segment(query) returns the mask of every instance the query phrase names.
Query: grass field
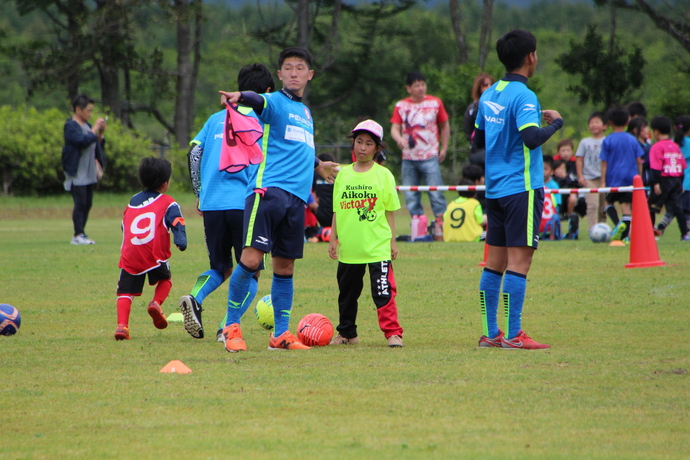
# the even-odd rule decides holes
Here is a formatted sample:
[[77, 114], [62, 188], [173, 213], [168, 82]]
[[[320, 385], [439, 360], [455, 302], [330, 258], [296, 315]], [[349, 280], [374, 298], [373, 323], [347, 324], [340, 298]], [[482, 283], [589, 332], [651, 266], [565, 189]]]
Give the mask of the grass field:
[[[22, 328], [15, 337], [0, 337], [3, 409], [0, 413], [0, 459], [107, 458], [157, 459], [410, 458], [688, 458], [690, 450], [690, 347], [689, 342], [690, 244], [680, 243], [675, 223], [658, 244], [664, 267], [625, 270], [630, 250], [594, 244], [586, 240], [542, 243], [530, 272], [524, 318], [525, 331], [554, 348], [544, 351], [508, 351], [476, 348], [481, 329], [477, 293], [483, 244], [399, 243], [400, 257], [395, 263], [400, 321], [405, 330], [403, 349], [389, 349], [378, 326], [369, 293], [363, 294], [358, 322], [361, 342], [358, 346], [317, 348], [306, 352], [268, 352], [268, 335], [248, 313], [242, 324], [249, 351], [231, 355], [212, 337], [195, 341], [176, 323], [161, 332], [153, 327], [145, 309], [153, 290], [149, 286], [132, 307], [131, 341], [115, 342], [115, 293], [120, 241], [119, 217], [127, 197], [98, 194], [87, 232], [98, 243], [94, 246], [71, 246], [70, 197], [46, 200], [0, 198], [0, 302], [13, 304], [22, 311]], [[297, 263], [292, 329], [306, 313], [321, 312], [337, 323], [336, 262], [329, 260], [324, 243], [305, 246], [305, 258]], [[171, 257], [174, 287], [164, 309], [166, 313], [177, 311], [177, 301], [207, 266], [201, 219], [192, 212], [192, 196], [177, 196], [187, 219], [189, 250]], [[204, 318], [208, 336], [213, 336], [226, 304], [226, 284], [206, 300]], [[176, 358], [194, 370], [189, 375], [159, 373], [162, 366]], [[259, 297], [268, 293], [268, 275], [260, 281]], [[398, 212], [399, 233], [406, 233], [406, 216]]]

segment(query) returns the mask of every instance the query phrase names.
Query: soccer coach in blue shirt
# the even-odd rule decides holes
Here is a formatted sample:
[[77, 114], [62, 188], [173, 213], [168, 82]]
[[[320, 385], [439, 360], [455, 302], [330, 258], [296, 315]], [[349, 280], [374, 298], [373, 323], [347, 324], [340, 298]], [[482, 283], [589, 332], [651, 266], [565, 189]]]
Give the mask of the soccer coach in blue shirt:
[[[480, 282], [480, 297], [484, 334], [479, 341], [479, 347], [498, 347], [512, 349], [541, 349], [550, 347], [532, 340], [521, 328], [521, 317], [525, 295], [526, 279], [538, 241], [538, 232], [544, 199], [543, 164], [541, 147], [563, 124], [560, 114], [552, 110], [542, 111], [537, 97], [527, 86], [528, 79], [534, 74], [537, 64], [536, 38], [529, 31], [513, 30], [499, 39], [496, 45], [498, 57], [506, 69], [506, 75], [482, 94], [477, 112], [475, 142], [486, 150], [486, 163], [485, 170], [488, 228], [487, 236], [488, 256]], [[502, 297], [505, 319], [505, 332], [498, 329], [497, 312], [501, 283], [503, 283]], [[542, 115], [547, 127], [541, 127]]]

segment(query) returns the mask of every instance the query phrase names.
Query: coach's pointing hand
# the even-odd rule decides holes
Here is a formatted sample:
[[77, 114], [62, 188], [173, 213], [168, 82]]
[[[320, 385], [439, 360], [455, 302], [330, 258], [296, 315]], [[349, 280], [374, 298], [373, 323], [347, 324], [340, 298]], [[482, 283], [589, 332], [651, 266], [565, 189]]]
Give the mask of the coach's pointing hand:
[[219, 91], [219, 94], [226, 97], [227, 102], [234, 103], [238, 103], [238, 102], [241, 98], [241, 92], [231, 92]]

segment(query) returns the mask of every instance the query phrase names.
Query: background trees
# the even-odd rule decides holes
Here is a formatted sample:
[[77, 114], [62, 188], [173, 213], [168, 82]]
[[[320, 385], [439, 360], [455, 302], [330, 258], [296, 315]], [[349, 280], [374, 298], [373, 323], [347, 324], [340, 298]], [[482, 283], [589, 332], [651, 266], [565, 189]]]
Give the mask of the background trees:
[[[690, 60], [686, 44], [690, 1], [658, 2], [631, 0], [597, 0], [598, 7], [589, 2], [536, 0], [526, 7], [506, 5], [494, 9], [494, 0], [456, 0], [429, 5], [415, 0], [382, 0], [359, 4], [337, 0], [263, 0], [232, 8], [223, 3], [198, 0], [0, 0], [0, 106], [59, 110], [61, 116], [53, 122], [61, 129], [62, 121], [69, 116], [69, 99], [79, 91], [99, 98], [97, 106], [121, 123], [123, 135], [170, 147], [166, 154], [183, 170], [183, 155], [178, 153], [211, 113], [219, 109], [217, 89], [234, 89], [238, 68], [249, 62], [262, 62], [275, 71], [280, 48], [300, 43], [308, 45], [314, 55], [316, 75], [307, 98], [315, 117], [318, 152], [331, 150], [345, 158], [345, 135], [359, 117], [374, 117], [387, 128], [393, 103], [406, 95], [403, 80], [408, 70], [423, 70], [429, 77], [429, 92], [443, 98], [451, 114], [453, 154], [443, 167], [446, 180], [453, 181], [468, 152], [460, 127], [462, 114], [470, 101], [469, 86], [481, 68], [499, 78], [504, 73], [494, 54], [496, 36], [517, 27], [533, 30], [539, 41], [540, 68], [531, 84], [538, 92], [543, 106], [559, 109], [567, 123], [558, 136], [579, 138], [585, 132], [588, 113], [603, 109], [612, 101], [643, 100], [651, 114], [675, 115], [690, 112]], [[594, 60], [602, 65], [610, 64], [607, 36], [617, 38], [613, 62], [639, 70], [642, 60], [648, 62], [633, 79], [612, 78], [618, 72], [590, 66], [586, 75], [570, 68]], [[398, 153], [394, 145], [389, 165], [396, 173]], [[601, 55], [587, 47], [599, 36]], [[567, 88], [581, 88], [585, 93], [572, 94]], [[610, 12], [614, 11], [617, 26], [613, 30]], [[10, 189], [16, 190], [21, 181], [16, 179]], [[578, 58], [576, 45], [584, 46]]]

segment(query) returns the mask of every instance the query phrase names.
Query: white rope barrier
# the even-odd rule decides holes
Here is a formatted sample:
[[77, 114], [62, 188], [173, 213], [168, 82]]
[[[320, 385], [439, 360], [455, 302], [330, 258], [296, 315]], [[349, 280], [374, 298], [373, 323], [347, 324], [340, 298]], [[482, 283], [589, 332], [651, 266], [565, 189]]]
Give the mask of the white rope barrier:
[[[632, 192], [635, 190], [646, 190], [646, 187], [636, 188], [633, 186], [625, 186], [621, 187], [587, 188], [545, 189], [545, 193], [560, 194], [578, 194], [601, 193], [615, 193]], [[397, 191], [417, 191], [421, 192], [436, 191], [485, 191], [486, 187], [482, 185], [476, 186], [396, 186]]]

